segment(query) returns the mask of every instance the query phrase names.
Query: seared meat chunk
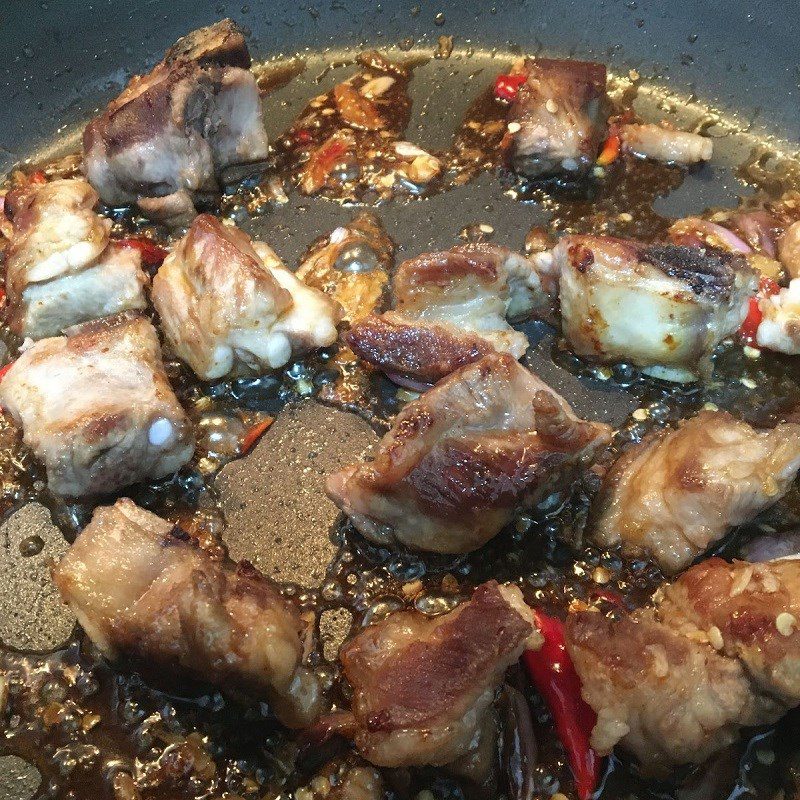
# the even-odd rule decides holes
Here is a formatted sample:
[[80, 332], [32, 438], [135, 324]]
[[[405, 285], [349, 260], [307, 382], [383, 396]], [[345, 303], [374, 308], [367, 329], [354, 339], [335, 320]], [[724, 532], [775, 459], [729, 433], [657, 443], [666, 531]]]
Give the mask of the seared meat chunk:
[[143, 200], [142, 211], [164, 221], [185, 221], [191, 200], [219, 192], [221, 183], [243, 166], [264, 160], [269, 153], [255, 78], [249, 71], [250, 59], [241, 31], [228, 19], [194, 32], [177, 43], [148, 75], [134, 77], [120, 96], [86, 127], [83, 138], [85, 174], [106, 204], [120, 206]]
[[709, 377], [712, 370], [711, 357], [716, 346], [723, 338], [738, 330], [747, 313], [749, 298], [755, 291], [757, 276], [742, 256], [677, 245], [649, 245], [607, 237], [574, 235], [563, 237], [553, 252], [555, 265], [560, 274], [560, 298], [563, 333], [576, 354], [602, 362], [631, 362], [651, 375], [671, 381], [686, 382]]
[[319, 713], [320, 693], [316, 678], [302, 664], [311, 637], [311, 625], [281, 595], [277, 587], [246, 561], [233, 566], [215, 561], [186, 533], [127, 499], [118, 500], [113, 506], [97, 508], [92, 519], [58, 565], [53, 568], [53, 578], [62, 595], [95, 645], [111, 660], [128, 655], [151, 668], [168, 669], [180, 668], [197, 678], [228, 688], [235, 688], [271, 702], [277, 715], [286, 725], [298, 727], [308, 724]]
[[13, 234], [6, 258], [6, 288], [8, 300], [10, 328], [20, 336], [36, 339], [57, 335], [72, 325], [123, 311], [144, 309], [146, 305], [144, 290], [147, 279], [140, 267], [140, 259], [136, 251], [120, 249], [109, 243], [110, 221], [102, 218], [93, 210], [99, 198], [89, 184], [79, 179], [65, 179], [44, 183], [30, 183], [20, 190], [12, 190], [6, 202], [13, 214]]
[[675, 130], [660, 125], [650, 124], [624, 124], [619, 127], [619, 133], [625, 148], [635, 155], [668, 163], [688, 165], [711, 160], [713, 153], [713, 143], [710, 138], [693, 133]]
[[346, 676], [353, 688], [352, 723], [355, 743], [362, 756], [376, 765], [387, 767], [432, 765], [445, 766], [469, 757], [481, 746], [482, 735], [489, 735], [492, 744], [497, 736], [491, 709], [507, 668], [518, 660], [524, 648], [538, 648], [542, 641], [518, 588], [490, 582], [476, 588], [471, 599], [447, 614], [432, 618], [415, 611], [400, 611], [359, 633], [343, 647], [340, 656]]
[[337, 337], [338, 307], [321, 292], [301, 284], [266, 244], [252, 242], [244, 232], [209, 215], [200, 215], [163, 263], [153, 282], [153, 302], [161, 317], [165, 334], [176, 354], [190, 365], [197, 375], [207, 381], [245, 372], [260, 372], [282, 366], [292, 357], [333, 343]]
[[750, 521], [786, 493], [800, 468], [800, 424], [784, 423], [771, 430], [760, 431], [722, 411], [703, 411], [697, 416], [682, 423], [678, 429], [654, 434], [622, 455], [608, 473], [596, 505], [593, 537], [604, 547], [621, 543], [630, 553], [649, 553], [666, 572], [675, 573], [688, 566], [691, 561], [736, 526]]
[[149, 321], [130, 312], [68, 329], [66, 336], [41, 340], [22, 353], [0, 382], [0, 402], [22, 428], [24, 442], [45, 465], [50, 490], [58, 494], [77, 497], [110, 493], [137, 481], [157, 479], [172, 474], [191, 459], [194, 447], [190, 425], [165, 376], [157, 333]]
[[611, 439], [608, 425], [579, 420], [561, 397], [509, 355], [492, 354], [457, 371], [401, 411], [379, 447], [373, 462], [349, 467], [329, 477], [326, 491], [364, 536], [388, 547], [399, 543], [414, 549], [446, 553], [463, 553], [477, 549], [497, 534], [512, 518], [518, 506], [531, 507], [570, 482], [576, 469], [590, 460]]
[[672, 626], [691, 638], [706, 634], [719, 651], [743, 664], [751, 681], [762, 691], [777, 699], [788, 708], [800, 704], [800, 560], [795, 558], [776, 560], [758, 564], [742, 562], [727, 563], [720, 558], [711, 558], [695, 566], [664, 590], [659, 606], [659, 615]]
[[557, 289], [556, 280], [550, 272], [550, 254], [539, 254], [529, 259], [497, 245], [473, 244], [454, 248], [448, 251], [423, 254], [400, 265], [393, 279], [394, 309], [379, 316], [370, 316], [354, 325], [345, 339], [357, 355], [393, 376], [431, 383], [491, 352], [509, 353], [520, 359], [528, 348], [527, 336], [511, 328], [506, 319], [550, 318]]
[[607, 130], [608, 108], [606, 93], [606, 67], [600, 63], [536, 58], [514, 66], [512, 73], [527, 76], [509, 112], [510, 160], [513, 170], [533, 178], [565, 177], [573, 180], [584, 177], [594, 164]]
[[610, 619], [598, 613], [586, 612], [570, 615], [567, 621], [567, 646], [581, 681], [583, 697], [599, 716], [590, 741], [599, 754], [608, 754], [618, 744], [635, 755], [647, 773], [664, 775], [673, 764], [704, 762], [710, 755], [737, 740], [740, 728], [775, 721], [784, 709], [776, 702], [753, 688], [741, 664], [718, 653], [707, 643], [688, 638], [658, 620], [650, 610], [617, 619]]
[[567, 624], [567, 645], [581, 679], [583, 696], [599, 715], [591, 742], [600, 753], [608, 753], [617, 742], [637, 756], [646, 772], [664, 772], [673, 764], [698, 763], [736, 739], [742, 727], [773, 723], [787, 710], [800, 704], [800, 559], [785, 559], [758, 564], [728, 563], [714, 557], [688, 570], [657, 597], [657, 608], [641, 610], [620, 619], [609, 619], [590, 611], [569, 616]]

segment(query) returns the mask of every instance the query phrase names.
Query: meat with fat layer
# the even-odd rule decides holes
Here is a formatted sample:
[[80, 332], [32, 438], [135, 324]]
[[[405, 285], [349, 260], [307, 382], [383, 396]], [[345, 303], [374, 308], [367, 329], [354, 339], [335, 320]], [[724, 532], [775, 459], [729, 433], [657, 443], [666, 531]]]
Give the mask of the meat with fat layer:
[[618, 744], [638, 757], [646, 773], [665, 774], [672, 765], [700, 762], [737, 739], [742, 728], [773, 723], [800, 702], [800, 559], [789, 559], [753, 564], [711, 559], [688, 570], [658, 596], [656, 607], [613, 619], [589, 611], [570, 615], [567, 622], [567, 646], [581, 680], [583, 696], [599, 715], [592, 736], [592, 745], [603, 755]]
[[107, 205], [118, 206], [142, 201], [141, 210], [164, 222], [185, 222], [193, 200], [217, 193], [222, 184], [242, 168], [262, 161], [268, 156], [268, 144], [261, 113], [258, 86], [249, 69], [250, 59], [241, 31], [228, 19], [185, 36], [169, 50], [162, 61], [147, 75], [134, 77], [120, 96], [110, 103], [103, 113], [88, 124], [83, 136], [84, 169], [87, 177]]
[[306, 286], [293, 275], [267, 245], [252, 241], [241, 229], [223, 224], [212, 215], [200, 215], [165, 260], [153, 281], [153, 302], [161, 318], [164, 332], [176, 354], [190, 365], [199, 378], [211, 380], [237, 374], [260, 373], [282, 366], [291, 358], [336, 342], [340, 308], [319, 290]]
[[509, 355], [493, 354], [458, 370], [402, 410], [379, 446], [372, 462], [348, 467], [328, 478], [327, 492], [364, 536], [384, 546], [404, 545], [413, 549], [445, 553], [464, 553], [477, 549], [499, 533], [520, 507], [531, 507], [569, 484], [577, 470], [589, 463], [610, 440], [611, 430], [607, 425], [579, 420], [562, 398]]
[[512, 73], [526, 76], [508, 113], [508, 131], [510, 135], [509, 158], [513, 170], [532, 178], [562, 177], [573, 180], [585, 177], [594, 164], [601, 145], [606, 135], [609, 106], [606, 94], [606, 67], [601, 63], [539, 58], [527, 59], [513, 68]]
[[518, 660], [524, 648], [538, 648], [542, 641], [519, 589], [491, 581], [474, 589], [471, 599], [445, 615], [431, 618], [415, 611], [399, 611], [362, 631], [343, 646], [340, 656], [344, 672], [353, 689], [351, 729], [355, 743], [362, 756], [377, 766], [390, 767], [434, 765], [459, 767], [484, 744], [481, 739], [487, 737], [492, 750], [498, 734], [492, 706], [506, 669]]
[[174, 395], [164, 371], [157, 333], [149, 321], [131, 312], [70, 328], [65, 336], [40, 340], [22, 353], [0, 381], [0, 402], [22, 429], [24, 441], [46, 468], [49, 489], [56, 494], [78, 497], [111, 493], [136, 482], [157, 479], [174, 473], [190, 460], [195, 447], [190, 422]]
[[87, 634], [107, 658], [131, 657], [151, 669], [181, 669], [199, 679], [269, 700], [280, 720], [292, 727], [306, 726], [318, 715], [321, 696], [314, 674], [303, 666], [311, 632], [310, 624], [280, 593], [277, 587], [246, 561], [233, 566], [215, 561], [185, 532], [124, 498], [112, 506], [98, 508], [89, 524], [53, 571], [53, 578], [65, 601], [70, 605]]
[[624, 124], [619, 127], [619, 134], [626, 149], [638, 156], [668, 163], [688, 165], [711, 160], [713, 153], [713, 141], [708, 137], [694, 133], [681, 131], [654, 124]]
[[762, 511], [779, 500], [789, 489], [800, 468], [800, 424], [784, 423], [771, 430], [758, 430], [722, 411], [703, 411], [674, 430], [655, 433], [623, 454], [606, 475], [601, 493], [594, 507], [593, 538], [604, 547], [620, 544], [630, 553], [650, 555], [668, 574], [678, 572], [734, 527], [751, 521]]
[[711, 355], [721, 340], [738, 330], [747, 315], [749, 300], [757, 288], [757, 275], [741, 255], [708, 250], [704, 248], [657, 244], [653, 245], [601, 236], [571, 235], [563, 238], [553, 251], [554, 266], [560, 276], [560, 301], [563, 333], [575, 353], [589, 359], [606, 363], [623, 362], [634, 364], [655, 377], [678, 382], [689, 382], [710, 377], [712, 369]]
[[85, 180], [65, 179], [44, 183], [30, 183], [9, 193], [6, 203], [13, 215], [13, 235], [6, 256], [6, 285], [9, 325], [17, 335], [35, 340], [57, 335], [70, 326], [120, 312], [145, 309], [147, 303], [144, 290], [148, 280], [141, 268], [139, 255], [135, 251], [121, 249], [109, 241], [111, 222], [100, 217], [94, 210], [98, 200], [97, 194]]
[[540, 254], [529, 259], [499, 245], [472, 244], [441, 252], [427, 253], [405, 262], [398, 267], [392, 283], [393, 309], [380, 315], [371, 315], [356, 323], [344, 338], [359, 357], [392, 375], [415, 381], [432, 383], [461, 367], [493, 352], [508, 353], [520, 359], [529, 347], [527, 337], [510, 326], [507, 319], [553, 318], [557, 282], [551, 271], [550, 254]]

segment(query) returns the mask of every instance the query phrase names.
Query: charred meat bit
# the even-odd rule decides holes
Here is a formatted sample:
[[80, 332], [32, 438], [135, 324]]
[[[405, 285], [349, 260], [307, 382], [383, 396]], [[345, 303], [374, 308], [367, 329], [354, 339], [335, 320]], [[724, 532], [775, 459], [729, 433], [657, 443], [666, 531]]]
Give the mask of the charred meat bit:
[[674, 245], [644, 245], [637, 242], [606, 237], [573, 235], [564, 237], [553, 251], [553, 261], [560, 278], [560, 300], [563, 334], [576, 354], [602, 363], [629, 362], [643, 368], [645, 372], [669, 381], [686, 382], [709, 378], [712, 368], [711, 357], [717, 344], [724, 338], [738, 330], [747, 313], [750, 296], [756, 291], [757, 275], [740, 255]]
[[230, 689], [235, 688], [261, 699], [269, 700], [280, 720], [293, 728], [308, 724], [317, 715], [321, 698], [318, 685], [312, 673], [302, 666], [311, 631], [297, 609], [284, 600], [276, 586], [245, 561], [233, 566], [215, 561], [190, 537], [128, 499], [118, 500], [114, 506], [98, 508], [89, 524], [53, 571], [53, 578], [65, 601], [71, 606], [90, 638], [107, 658], [131, 657], [151, 669], [179, 667], [196, 678]]
[[89, 124], [83, 134], [84, 167], [89, 181], [107, 205], [118, 206], [142, 201], [142, 211], [165, 222], [184, 224], [192, 212], [194, 200], [220, 192], [220, 186], [242, 168], [264, 160], [269, 152], [255, 77], [249, 72], [250, 58], [241, 31], [228, 19], [186, 36], [169, 50], [162, 61], [147, 75], [134, 77], [120, 96]]
[[16, 334], [34, 340], [57, 335], [70, 326], [123, 311], [142, 310], [146, 307], [145, 287], [147, 279], [140, 266], [138, 253], [121, 250], [109, 241], [110, 221], [100, 217], [94, 210], [98, 197], [89, 184], [79, 179], [64, 179], [47, 183], [31, 182], [19, 190], [11, 190], [5, 204], [13, 211], [13, 234], [6, 256], [6, 286], [9, 308], [9, 325]]
[[602, 546], [620, 544], [631, 553], [648, 554], [667, 572], [674, 573], [688, 566], [691, 561], [736, 526], [752, 520], [763, 510], [778, 501], [788, 490], [800, 467], [800, 425], [792, 423], [779, 424], [774, 430], [758, 430], [722, 411], [704, 411], [675, 430], [656, 433], [623, 454], [608, 472], [594, 511], [593, 536]]
[[512, 168], [523, 175], [533, 178], [565, 177], [571, 180], [585, 177], [594, 164], [607, 130], [608, 104], [606, 93], [606, 67], [600, 63], [536, 58], [527, 59], [511, 73], [527, 76], [515, 96], [508, 115], [509, 131], [511, 138], [509, 157]]
[[433, 383], [458, 368], [492, 352], [510, 353], [516, 358], [522, 357], [528, 346], [527, 337], [510, 326], [506, 319], [552, 318], [557, 285], [550, 271], [551, 259], [547, 252], [527, 258], [497, 245], [473, 244], [454, 248], [449, 251], [424, 254], [401, 264], [393, 278], [394, 309], [379, 316], [370, 316], [353, 326], [345, 338], [355, 353], [368, 362], [392, 375], [411, 380]]
[[319, 290], [303, 285], [266, 244], [251, 241], [244, 232], [209, 215], [200, 215], [163, 263], [153, 282], [153, 302], [161, 318], [165, 333], [177, 355], [187, 362], [201, 379], [211, 380], [232, 374], [257, 373], [283, 366], [292, 357], [333, 343], [337, 337], [336, 325], [340, 315], [337, 305]]
[[[356, 635], [343, 648], [340, 656], [347, 679], [354, 688], [351, 725], [355, 742], [362, 756], [378, 766], [446, 766], [461, 774], [479, 749], [493, 752], [498, 733], [492, 707], [506, 669], [518, 659], [524, 648], [536, 648], [542, 643], [519, 589], [492, 581], [475, 588], [471, 599], [445, 615], [430, 619], [417, 611], [396, 613]], [[486, 764], [469, 774], [479, 782], [485, 776]]]
[[577, 469], [591, 460], [610, 441], [610, 428], [604, 424], [582, 421], [575, 416], [567, 403], [544, 383], [508, 355], [492, 354], [453, 373], [399, 413], [391, 430], [380, 443], [373, 462], [349, 467], [329, 477], [326, 491], [364, 536], [387, 547], [398, 543], [417, 550], [445, 553], [463, 553], [477, 549], [497, 534], [511, 519], [518, 506], [530, 506], [568, 484]]
[[66, 336], [40, 340], [21, 354], [0, 382], [0, 402], [22, 428], [24, 441], [46, 468], [49, 487], [53, 493], [76, 497], [107, 494], [142, 480], [152, 480], [172, 474], [191, 459], [194, 445], [190, 424], [168, 382], [164, 371], [157, 333], [149, 321], [130, 312], [68, 329]]

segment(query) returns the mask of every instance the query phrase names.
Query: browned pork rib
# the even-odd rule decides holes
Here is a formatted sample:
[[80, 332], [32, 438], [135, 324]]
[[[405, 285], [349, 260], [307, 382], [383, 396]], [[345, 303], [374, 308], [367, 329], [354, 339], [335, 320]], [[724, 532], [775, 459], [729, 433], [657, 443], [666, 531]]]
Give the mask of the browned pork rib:
[[599, 715], [591, 743], [603, 755], [619, 744], [636, 755], [647, 772], [664, 773], [674, 764], [699, 763], [736, 739], [742, 727], [771, 723], [800, 702], [800, 560], [779, 560], [760, 564], [730, 563], [714, 558], [691, 568], [664, 590], [655, 609], [641, 610], [620, 619], [609, 619], [597, 613], [585, 612], [572, 615], [567, 620], [567, 645], [582, 683], [583, 696]]
[[129, 312], [72, 328], [65, 336], [41, 340], [23, 352], [0, 382], [0, 402], [22, 428], [24, 442], [46, 466], [49, 487], [53, 492], [72, 497], [110, 493], [135, 482], [160, 478], [174, 473], [191, 458], [194, 446], [190, 424], [171, 388], [164, 371], [158, 337], [150, 321]]
[[[433, 765], [448, 766], [461, 774], [479, 749], [493, 749], [497, 733], [492, 707], [507, 667], [516, 662], [525, 648], [539, 649], [542, 638], [533, 625], [531, 611], [525, 606], [520, 589], [491, 581], [476, 588], [471, 599], [445, 615], [431, 618], [415, 611], [398, 612], [359, 633], [343, 647], [340, 656], [345, 674], [353, 689], [351, 729], [360, 754], [375, 765], [387, 767]], [[478, 781], [491, 765], [482, 759], [482, 770], [469, 772]]]
[[324, 294], [300, 282], [266, 244], [254, 242], [240, 229], [225, 225], [212, 215], [200, 215], [166, 258], [153, 282], [153, 302], [161, 318], [165, 334], [177, 355], [189, 364], [199, 377], [210, 380], [233, 374], [262, 371], [283, 366], [290, 358], [336, 342], [340, 308]]
[[738, 330], [747, 313], [749, 298], [756, 290], [757, 275], [741, 255], [675, 245], [645, 245], [634, 241], [598, 236], [571, 235], [563, 238], [553, 251], [554, 267], [560, 275], [560, 299], [563, 333], [576, 354], [602, 362], [630, 362], [658, 378], [680, 382], [708, 378], [712, 369], [711, 357], [716, 346], [722, 339]]
[[513, 67], [512, 74], [526, 75], [508, 115], [508, 131], [511, 137], [510, 162], [514, 170], [532, 178], [564, 177], [571, 179], [583, 178], [594, 164], [601, 144], [606, 134], [609, 108], [606, 93], [606, 67], [600, 63], [536, 58], [524, 60]]
[[123, 311], [144, 309], [146, 305], [144, 290], [147, 279], [140, 266], [140, 257], [136, 251], [109, 244], [110, 220], [103, 219], [93, 210], [99, 198], [88, 183], [79, 179], [64, 179], [42, 184], [32, 183], [9, 193], [6, 204], [13, 214], [13, 235], [6, 257], [6, 284], [10, 328], [20, 336], [36, 339], [57, 335], [72, 325]]
[[527, 337], [510, 326], [506, 319], [551, 318], [558, 284], [550, 271], [550, 255], [542, 254], [527, 258], [498, 245], [472, 244], [446, 251], [423, 254], [400, 265], [393, 279], [393, 310], [380, 315], [372, 315], [355, 324], [345, 338], [355, 354], [399, 379], [432, 383], [491, 352], [509, 353], [520, 359], [528, 348]]
[[760, 431], [722, 411], [705, 411], [682, 423], [678, 429], [654, 434], [622, 455], [608, 473], [595, 508], [594, 539], [604, 546], [620, 544], [630, 553], [649, 553], [666, 572], [675, 573], [686, 567], [698, 555], [736, 526], [750, 521], [787, 492], [800, 467], [800, 425], [793, 423], [779, 424], [775, 429]]
[[181, 669], [204, 681], [239, 690], [270, 701], [278, 717], [287, 725], [298, 727], [308, 724], [319, 712], [320, 690], [314, 675], [302, 666], [311, 633], [310, 624], [280, 594], [277, 587], [247, 562], [232, 566], [215, 561], [184, 532], [125, 498], [111, 506], [96, 509], [93, 518], [58, 565], [53, 568], [53, 578], [62, 595], [95, 645], [111, 660], [128, 655], [152, 668]]
[[242, 166], [265, 160], [269, 152], [255, 77], [249, 72], [250, 58], [241, 31], [228, 19], [185, 36], [169, 50], [162, 61], [147, 75], [134, 77], [120, 96], [86, 127], [83, 138], [85, 175], [107, 205], [117, 206], [142, 201], [141, 209], [155, 220], [184, 223], [191, 212], [192, 200], [218, 192], [221, 184]]
[[401, 411], [389, 432], [380, 443], [373, 462], [349, 467], [329, 477], [326, 491], [365, 537], [386, 546], [401, 544], [415, 549], [445, 553], [465, 553], [481, 547], [510, 522], [517, 507], [531, 507], [567, 484], [579, 467], [590, 461], [611, 438], [608, 425], [579, 420], [561, 397], [509, 355], [492, 354], [455, 372]]

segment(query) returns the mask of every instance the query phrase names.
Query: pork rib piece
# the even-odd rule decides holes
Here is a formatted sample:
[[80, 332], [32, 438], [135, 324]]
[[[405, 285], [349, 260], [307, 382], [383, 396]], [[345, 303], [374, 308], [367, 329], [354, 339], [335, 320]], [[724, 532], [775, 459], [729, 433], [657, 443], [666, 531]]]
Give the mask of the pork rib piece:
[[380, 315], [371, 315], [355, 324], [345, 338], [357, 356], [393, 375], [410, 380], [432, 383], [491, 352], [509, 353], [520, 359], [528, 348], [527, 337], [510, 326], [506, 319], [552, 318], [558, 282], [550, 272], [549, 253], [529, 259], [498, 245], [472, 244], [446, 251], [423, 254], [400, 265], [393, 279], [393, 310]]
[[99, 197], [86, 181], [78, 179], [64, 179], [42, 184], [32, 183], [9, 193], [5, 203], [13, 215], [13, 236], [7, 252], [6, 281], [10, 326], [17, 335], [35, 340], [57, 335], [70, 326], [108, 315], [131, 310], [143, 310], [146, 306], [145, 287], [148, 279], [142, 270], [138, 253], [109, 242], [110, 220], [103, 219], [94, 210]]
[[601, 145], [606, 135], [609, 106], [606, 94], [606, 67], [600, 63], [537, 58], [524, 60], [514, 65], [512, 74], [526, 77], [508, 113], [509, 131], [511, 138], [509, 153], [511, 166], [518, 172], [533, 178], [562, 177], [573, 180], [585, 177], [594, 164]]
[[215, 561], [184, 532], [125, 498], [111, 506], [98, 508], [89, 524], [53, 571], [53, 580], [94, 644], [112, 661], [124, 655], [159, 668], [184, 670], [195, 677], [229, 689], [234, 688], [270, 702], [280, 720], [293, 728], [307, 724], [319, 713], [320, 690], [314, 675], [302, 665], [310, 643], [311, 625], [282, 597], [276, 586], [245, 561], [233, 566]]
[[676, 573], [690, 564], [692, 560], [736, 526], [750, 521], [787, 492], [800, 469], [800, 425], [793, 423], [779, 424], [774, 430], [758, 430], [722, 411], [703, 411], [695, 417], [682, 423], [678, 429], [655, 434], [622, 455], [607, 474], [595, 507], [594, 538], [604, 547], [620, 544], [630, 553], [651, 555], [667, 573]]
[[176, 354], [190, 365], [199, 377], [208, 381], [233, 374], [256, 373], [282, 366], [291, 358], [336, 342], [340, 307], [319, 290], [306, 286], [293, 275], [267, 245], [253, 241], [240, 229], [224, 225], [212, 215], [199, 215], [163, 263], [153, 282], [153, 302], [161, 318], [165, 334]]
[[509, 523], [518, 507], [531, 507], [568, 484], [577, 470], [586, 464], [610, 441], [611, 430], [607, 425], [579, 420], [561, 397], [509, 355], [492, 354], [451, 374], [399, 413], [392, 427], [380, 443], [374, 461], [345, 468], [328, 479], [327, 492], [364, 536], [387, 547], [401, 544], [414, 549], [444, 553], [465, 553], [481, 547]]
[[712, 370], [711, 355], [721, 340], [739, 329], [747, 314], [749, 299], [756, 289], [758, 276], [741, 255], [675, 245], [646, 245], [633, 241], [599, 236], [571, 235], [563, 238], [552, 252], [554, 267], [560, 276], [560, 299], [563, 333], [576, 354], [604, 363], [627, 362], [643, 368], [645, 372], [670, 381], [685, 382], [708, 378]]
[[57, 494], [78, 497], [111, 493], [136, 482], [169, 476], [189, 461], [195, 448], [190, 423], [171, 388], [164, 371], [158, 337], [150, 321], [130, 312], [68, 329], [66, 336], [43, 339], [24, 351], [0, 382], [0, 402], [22, 428], [24, 442], [45, 465], [50, 489]]
[[169, 223], [185, 223], [192, 214], [194, 200], [218, 193], [221, 184], [244, 166], [263, 161], [269, 153], [255, 77], [249, 72], [250, 59], [242, 32], [228, 19], [194, 32], [178, 41], [148, 75], [134, 77], [119, 97], [112, 101], [102, 114], [89, 123], [83, 134], [84, 171], [106, 205], [118, 206], [142, 201], [141, 209], [151, 217]]
[[[518, 588], [490, 581], [474, 589], [471, 599], [445, 615], [431, 618], [415, 611], [400, 611], [360, 632], [343, 647], [340, 656], [345, 673], [354, 691], [349, 729], [362, 756], [374, 764], [386, 767], [433, 765], [445, 766], [478, 779], [484, 777], [469, 769], [480, 750], [493, 752], [498, 733], [492, 707], [506, 669], [518, 659], [524, 649], [541, 647], [541, 637]], [[485, 772], [489, 763], [483, 763], [480, 772]]]
[[618, 743], [638, 757], [645, 772], [665, 774], [673, 764], [699, 763], [737, 739], [742, 727], [769, 724], [800, 703], [800, 559], [790, 559], [752, 564], [711, 559], [688, 570], [661, 593], [656, 609], [644, 609], [615, 620], [588, 611], [570, 615], [567, 621], [567, 646], [581, 680], [583, 696], [599, 715], [592, 736], [592, 745], [604, 755]]

